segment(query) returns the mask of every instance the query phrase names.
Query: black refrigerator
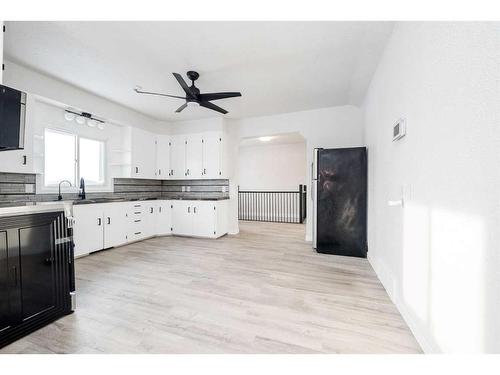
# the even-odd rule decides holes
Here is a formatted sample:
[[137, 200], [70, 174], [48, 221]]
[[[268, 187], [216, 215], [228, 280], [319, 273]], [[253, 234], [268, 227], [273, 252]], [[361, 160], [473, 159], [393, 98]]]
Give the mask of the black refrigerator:
[[312, 166], [312, 184], [313, 216], [313, 247], [320, 253], [367, 258], [367, 152], [365, 147], [356, 147], [354, 148], [324, 149], [315, 149]]

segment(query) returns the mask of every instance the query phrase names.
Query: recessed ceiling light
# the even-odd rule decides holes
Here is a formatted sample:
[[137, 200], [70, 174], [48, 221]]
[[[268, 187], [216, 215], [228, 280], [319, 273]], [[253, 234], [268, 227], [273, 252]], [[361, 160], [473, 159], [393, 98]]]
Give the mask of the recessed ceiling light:
[[268, 136], [262, 136], [264, 137], [259, 137], [259, 140], [263, 142], [267, 142], [271, 140], [274, 137]]

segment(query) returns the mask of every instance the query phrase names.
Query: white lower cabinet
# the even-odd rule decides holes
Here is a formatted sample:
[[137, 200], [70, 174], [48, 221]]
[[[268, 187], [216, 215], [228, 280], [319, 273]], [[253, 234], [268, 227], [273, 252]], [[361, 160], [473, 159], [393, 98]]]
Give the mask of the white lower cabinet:
[[219, 219], [227, 216], [227, 208], [226, 201], [179, 200], [181, 201], [172, 201], [172, 233], [178, 235], [213, 238], [217, 238], [227, 233], [227, 219]]
[[158, 200], [156, 203], [156, 234], [161, 236], [164, 235], [170, 235], [172, 232], [172, 206], [171, 201], [162, 200]]
[[212, 238], [217, 238], [227, 233], [227, 201], [173, 200], [155, 200], [153, 201], [120, 202], [76, 205], [73, 207], [75, 256], [82, 256], [102, 249], [119, 246], [129, 242], [138, 241], [148, 237], [172, 234], [176, 235]]
[[88, 205], [76, 205], [73, 207], [74, 227], [73, 226], [74, 253], [75, 257], [84, 255], [94, 251], [103, 249], [103, 242], [104, 230], [102, 205], [90, 204]]
[[117, 203], [93, 204], [74, 205], [73, 209], [73, 216], [75, 221], [73, 232], [75, 247], [75, 256], [79, 256], [107, 248], [121, 245], [127, 242], [129, 222], [129, 206], [128, 202], [115, 202]]
[[123, 229], [126, 228], [129, 222], [127, 205], [120, 202], [121, 203], [114, 203], [102, 204], [104, 209], [103, 214], [104, 229], [103, 248], [115, 247], [123, 244], [127, 242], [127, 231]]

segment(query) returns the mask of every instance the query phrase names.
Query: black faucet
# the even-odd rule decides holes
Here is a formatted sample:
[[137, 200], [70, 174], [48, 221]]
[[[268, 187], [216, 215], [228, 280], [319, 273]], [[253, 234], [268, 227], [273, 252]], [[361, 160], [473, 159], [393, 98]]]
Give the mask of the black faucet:
[[58, 191], [58, 199], [59, 201], [62, 200], [61, 189], [61, 184], [65, 182], [69, 184], [69, 186], [72, 186], [71, 182], [70, 182], [67, 180], [62, 180], [61, 182], [60, 180]]
[[86, 199], [85, 186], [84, 178], [82, 177], [80, 180], [80, 185], [79, 194], [79, 198], [84, 199]]

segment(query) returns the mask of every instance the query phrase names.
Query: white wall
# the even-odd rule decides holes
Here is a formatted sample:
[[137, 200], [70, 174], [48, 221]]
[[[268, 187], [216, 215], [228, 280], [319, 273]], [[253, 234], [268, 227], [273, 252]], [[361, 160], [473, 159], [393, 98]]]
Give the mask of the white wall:
[[140, 127], [150, 131], [167, 134], [170, 132], [169, 123], [159, 121], [125, 107], [106, 99], [95, 95], [52, 77], [46, 75], [10, 61], [5, 60], [5, 69], [3, 77], [3, 81], [5, 85], [24, 91], [57, 101], [81, 110], [86, 111], [120, 125]]
[[[310, 202], [310, 190], [311, 168], [313, 149], [318, 147], [329, 148], [364, 146], [364, 132], [363, 113], [360, 108], [353, 106], [334, 107], [268, 116], [249, 118], [238, 120], [226, 120], [228, 128], [233, 128], [235, 139], [246, 138], [299, 132], [306, 139], [306, 165], [305, 172], [308, 195], [308, 203]], [[306, 240], [311, 240], [312, 221], [307, 220], [306, 227]], [[312, 216], [312, 205], [307, 204], [307, 218]], [[230, 208], [237, 214], [237, 205]]]
[[[499, 23], [411, 23], [397, 23], [365, 99], [366, 137], [369, 153], [369, 259], [384, 285], [426, 351], [500, 352], [500, 257], [499, 253], [500, 233], [499, 207], [500, 183], [500, 27]], [[401, 116], [407, 119], [407, 136], [398, 142], [391, 142], [391, 125]], [[398, 199], [404, 195], [405, 207], [387, 207], [388, 199]]]
[[221, 117], [217, 117], [215, 118], [211, 118], [195, 120], [182, 121], [174, 122], [170, 123], [169, 128], [170, 135], [171, 134], [200, 133], [208, 131], [224, 131], [224, 119]]
[[300, 143], [259, 145], [240, 147], [239, 151], [238, 172], [238, 179], [240, 190], [287, 191], [298, 191], [298, 184], [305, 184], [306, 164], [306, 151], [305, 142]]

